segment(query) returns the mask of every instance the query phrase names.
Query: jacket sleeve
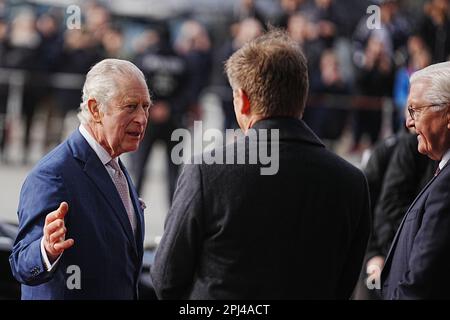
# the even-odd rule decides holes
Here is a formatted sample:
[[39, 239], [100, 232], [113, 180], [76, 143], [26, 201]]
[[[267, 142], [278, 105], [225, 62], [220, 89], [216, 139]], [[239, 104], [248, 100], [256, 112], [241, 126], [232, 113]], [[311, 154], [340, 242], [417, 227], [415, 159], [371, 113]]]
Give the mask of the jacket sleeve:
[[369, 194], [366, 180], [362, 174], [361, 175], [360, 183], [358, 189], [361, 193], [354, 199], [360, 199], [361, 201], [355, 202], [354, 212], [351, 212], [355, 215], [353, 231], [353, 236], [351, 240], [345, 265], [342, 272], [337, 290], [337, 299], [349, 299], [354, 289], [358, 279], [363, 261], [369, 238], [371, 221], [370, 206]]
[[57, 268], [57, 264], [52, 270], [52, 272], [47, 272], [41, 254], [40, 242], [43, 236], [43, 229], [45, 222], [46, 215], [51, 212], [57, 209], [62, 201], [69, 202], [69, 215], [70, 213], [70, 203], [63, 185], [62, 178], [55, 173], [43, 170], [36, 170], [31, 173], [24, 182], [21, 192], [18, 211], [19, 225], [19, 231], [16, 239], [9, 259], [12, 272], [15, 278], [20, 282], [27, 285], [38, 285], [51, 279], [53, 273]]
[[[375, 219], [375, 215], [374, 211], [379, 200], [382, 187], [386, 172], [392, 153], [396, 146], [398, 141], [398, 136], [393, 136], [393, 137], [386, 139], [375, 147], [364, 169], [364, 173], [367, 179], [369, 191], [371, 208], [371, 216], [372, 218], [371, 225], [373, 228], [373, 220]], [[372, 231], [366, 254], [366, 260], [378, 255], [382, 255], [381, 251], [379, 247], [378, 234]]]
[[151, 269], [152, 280], [156, 294], [159, 299], [181, 299], [186, 298], [188, 294], [193, 281], [196, 264], [200, 252], [201, 242], [204, 227], [203, 216], [202, 184], [200, 167], [197, 165], [186, 165], [182, 173], [179, 178], [177, 189], [175, 193], [173, 203], [166, 220], [164, 233], [157, 250], [154, 263]]

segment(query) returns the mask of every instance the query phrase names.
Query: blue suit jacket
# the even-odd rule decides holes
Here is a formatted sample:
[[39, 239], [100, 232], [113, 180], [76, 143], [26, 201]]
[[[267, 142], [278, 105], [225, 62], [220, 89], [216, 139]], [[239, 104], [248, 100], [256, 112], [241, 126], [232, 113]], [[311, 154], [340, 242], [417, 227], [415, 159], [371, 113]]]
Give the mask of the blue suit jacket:
[[430, 181], [416, 198], [408, 210], [397, 232], [387, 258], [381, 277], [383, 298], [388, 299], [450, 299], [450, 279], [448, 275], [450, 268], [450, 169], [447, 164], [439, 174]]
[[[42, 159], [27, 177], [22, 187], [18, 212], [19, 218], [19, 232], [10, 257], [10, 264], [15, 278], [22, 283], [22, 299], [136, 299], [138, 279], [142, 265], [144, 230], [143, 214], [136, 191], [125, 168], [121, 165], [130, 186], [130, 193], [135, 211], [138, 214], [136, 236], [134, 236], [123, 204], [110, 176], [98, 157], [77, 129], [70, 137]], [[67, 231], [66, 238], [72, 238], [76, 241], [73, 246], [64, 252], [58, 263], [50, 272], [46, 271], [41, 257], [40, 244], [46, 215], [59, 207], [62, 201], [68, 202], [69, 210], [65, 218]], [[74, 286], [67, 286], [67, 282], [74, 283], [74, 274], [71, 265], [79, 266], [81, 289], [70, 289]]]

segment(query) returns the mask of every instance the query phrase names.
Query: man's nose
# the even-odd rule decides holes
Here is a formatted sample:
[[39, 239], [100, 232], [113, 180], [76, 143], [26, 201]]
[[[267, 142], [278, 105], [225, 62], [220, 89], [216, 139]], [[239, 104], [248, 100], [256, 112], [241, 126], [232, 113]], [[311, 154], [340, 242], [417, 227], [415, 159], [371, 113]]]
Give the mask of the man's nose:
[[135, 121], [143, 125], [145, 125], [147, 122], [148, 116], [148, 112], [145, 111], [144, 107], [140, 106], [137, 111], [136, 118], [135, 116]]
[[412, 129], [416, 128], [415, 127], [415, 123], [414, 118], [413, 120], [409, 113], [406, 116], [405, 123], [407, 128]]

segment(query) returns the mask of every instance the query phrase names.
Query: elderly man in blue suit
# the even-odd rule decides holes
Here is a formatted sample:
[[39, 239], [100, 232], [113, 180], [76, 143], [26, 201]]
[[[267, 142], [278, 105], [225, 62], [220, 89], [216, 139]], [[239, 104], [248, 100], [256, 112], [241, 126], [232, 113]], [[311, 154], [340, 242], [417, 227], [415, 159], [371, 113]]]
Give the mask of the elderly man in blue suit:
[[22, 283], [22, 299], [136, 299], [138, 279], [142, 264], [144, 229], [143, 214], [139, 199], [131, 180], [119, 157], [123, 153], [136, 150], [144, 135], [151, 101], [145, 79], [141, 71], [133, 64], [125, 60], [106, 59], [93, 66], [86, 78], [79, 115], [81, 125], [70, 137], [42, 159], [28, 176], [22, 187], [18, 212], [20, 227], [10, 259], [11, 269], [16, 279]]
[[381, 278], [382, 282], [382, 291], [384, 299], [450, 299], [450, 279], [448, 275], [450, 268], [450, 171], [448, 163], [450, 156], [450, 62], [433, 65], [414, 73], [410, 80], [411, 87], [408, 99], [408, 108], [410, 116], [407, 120], [407, 126], [416, 130], [418, 142], [418, 151], [439, 162], [438, 168], [434, 176], [415, 199], [403, 218], [388, 254]]

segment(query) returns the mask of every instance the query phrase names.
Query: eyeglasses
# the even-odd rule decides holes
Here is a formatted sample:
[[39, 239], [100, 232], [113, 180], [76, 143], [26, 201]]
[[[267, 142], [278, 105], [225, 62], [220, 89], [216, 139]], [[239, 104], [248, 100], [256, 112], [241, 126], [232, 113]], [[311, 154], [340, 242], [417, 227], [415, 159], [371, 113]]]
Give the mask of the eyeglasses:
[[420, 110], [432, 107], [439, 106], [447, 105], [450, 103], [441, 103], [437, 104], [433, 104], [416, 108], [413, 108], [410, 104], [407, 108], [408, 111], [413, 121], [417, 120], [416, 118], [421, 112]]

